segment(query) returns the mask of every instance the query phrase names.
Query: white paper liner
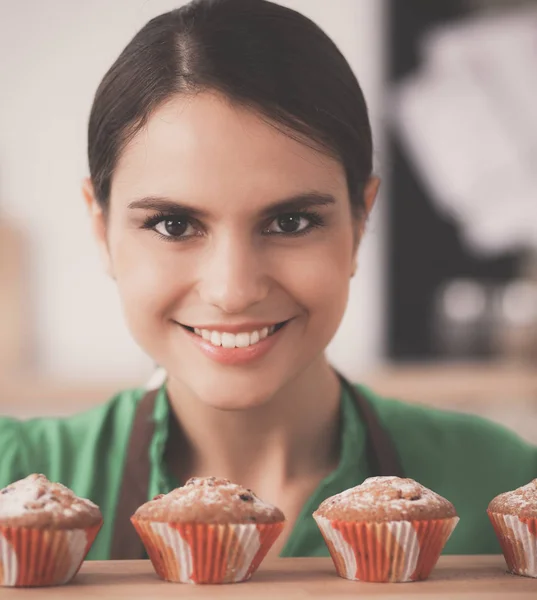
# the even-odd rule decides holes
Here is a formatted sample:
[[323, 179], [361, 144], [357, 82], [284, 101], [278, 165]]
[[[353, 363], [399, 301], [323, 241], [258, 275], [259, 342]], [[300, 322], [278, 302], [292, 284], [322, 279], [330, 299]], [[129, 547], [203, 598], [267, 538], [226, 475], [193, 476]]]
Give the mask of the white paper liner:
[[0, 527], [0, 584], [9, 587], [26, 587], [60, 585], [67, 583], [75, 576], [90, 546], [88, 542], [93, 539], [101, 525], [93, 528], [70, 530], [42, 530], [19, 527]]
[[[504, 555], [510, 571], [518, 575], [537, 578], [537, 536], [531, 532], [529, 524], [522, 521], [516, 516], [497, 513], [488, 513], [492, 521], [495, 525], [495, 529], [504, 550]], [[506, 553], [506, 545], [508, 545], [508, 550]]]
[[[321, 516], [314, 516], [327, 544], [339, 575], [354, 581], [408, 582], [417, 579], [416, 574], [419, 567], [425, 570], [427, 576], [439, 557], [430, 554], [428, 541], [435, 541], [441, 550], [451, 535], [459, 520], [458, 517], [430, 522], [431, 526], [430, 539], [425, 538], [420, 545], [418, 534], [412, 522], [406, 521], [397, 521], [361, 524], [365, 527], [357, 536], [353, 536], [356, 549], [346, 539], [341, 531], [334, 527], [331, 520]], [[359, 530], [359, 523], [347, 523], [348, 531]], [[419, 524], [425, 531], [430, 524], [425, 521]], [[359, 556], [364, 557], [358, 565], [356, 548]], [[378, 548], [382, 548], [383, 552], [379, 553]], [[362, 578], [358, 576], [362, 571]], [[367, 530], [367, 535], [362, 534]]]
[[253, 574], [283, 528], [284, 523], [254, 524], [227, 524], [223, 525], [195, 523], [191, 524], [166, 523], [133, 519], [133, 523], [147, 550], [156, 572], [162, 578], [169, 581], [184, 583], [235, 583], [247, 580]]

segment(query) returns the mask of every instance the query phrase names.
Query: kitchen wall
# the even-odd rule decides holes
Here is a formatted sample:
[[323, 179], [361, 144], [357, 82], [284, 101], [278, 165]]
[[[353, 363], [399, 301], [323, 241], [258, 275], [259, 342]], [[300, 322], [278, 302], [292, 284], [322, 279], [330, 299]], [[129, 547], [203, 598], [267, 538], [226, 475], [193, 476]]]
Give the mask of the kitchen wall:
[[[145, 377], [153, 369], [150, 360], [136, 347], [125, 328], [114, 286], [103, 274], [91, 237], [80, 193], [80, 182], [87, 173], [85, 150], [87, 118], [94, 92], [103, 74], [136, 31], [151, 17], [183, 4], [177, 0], [94, 0], [85, 3], [68, 0], [0, 0], [0, 216], [11, 220], [24, 233], [29, 266], [30, 302], [25, 306], [26, 320], [32, 324], [30, 345], [36, 350], [28, 354], [29, 367], [51, 379], [119, 381]], [[381, 133], [384, 29], [383, 0], [281, 0], [281, 3], [305, 13], [326, 30], [347, 57], [362, 83], [370, 108], [377, 141], [377, 170], [382, 171], [382, 137]], [[361, 252], [359, 274], [353, 281], [348, 312], [329, 352], [334, 362], [350, 376], [381, 363], [383, 354], [383, 211], [377, 207]]]

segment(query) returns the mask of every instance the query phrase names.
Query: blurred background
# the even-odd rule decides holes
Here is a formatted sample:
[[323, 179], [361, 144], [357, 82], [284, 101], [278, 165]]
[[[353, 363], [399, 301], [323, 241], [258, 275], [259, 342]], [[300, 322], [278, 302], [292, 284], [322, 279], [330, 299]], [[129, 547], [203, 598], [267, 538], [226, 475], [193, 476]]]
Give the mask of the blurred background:
[[[278, 0], [312, 18], [331, 36], [353, 67], [367, 98], [375, 136], [375, 168], [384, 184], [361, 250], [358, 276], [353, 279], [349, 307], [341, 327], [329, 349], [330, 358], [350, 378], [373, 386], [378, 392], [411, 401], [482, 414], [512, 427], [527, 439], [537, 442], [537, 107], [537, 0]], [[67, 0], [0, 0], [0, 413], [24, 417], [69, 414], [106, 400], [121, 388], [143, 385], [154, 371], [154, 364], [135, 346], [125, 326], [113, 284], [102, 271], [80, 193], [81, 179], [87, 175], [86, 126], [92, 99], [100, 79], [135, 32], [153, 16], [184, 4], [179, 0], [99, 0], [80, 4]]]

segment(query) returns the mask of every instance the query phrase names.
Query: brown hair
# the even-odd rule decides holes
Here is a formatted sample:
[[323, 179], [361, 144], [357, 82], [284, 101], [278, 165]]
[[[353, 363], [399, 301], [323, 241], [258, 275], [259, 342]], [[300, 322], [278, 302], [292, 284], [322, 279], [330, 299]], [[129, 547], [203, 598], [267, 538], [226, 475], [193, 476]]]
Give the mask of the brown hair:
[[108, 205], [112, 177], [120, 153], [129, 140], [145, 123], [154, 110], [174, 94], [192, 94], [205, 90], [218, 91], [240, 105], [250, 107], [287, 134], [323, 150], [341, 161], [345, 169], [354, 214], [361, 214], [364, 186], [372, 171], [372, 137], [366, 104], [360, 87], [348, 63], [330, 38], [310, 20], [297, 12], [266, 0], [195, 0], [184, 6], [154, 18], [139, 31], [107, 72], [97, 90], [89, 118], [88, 149], [90, 172], [97, 200], [106, 211]]

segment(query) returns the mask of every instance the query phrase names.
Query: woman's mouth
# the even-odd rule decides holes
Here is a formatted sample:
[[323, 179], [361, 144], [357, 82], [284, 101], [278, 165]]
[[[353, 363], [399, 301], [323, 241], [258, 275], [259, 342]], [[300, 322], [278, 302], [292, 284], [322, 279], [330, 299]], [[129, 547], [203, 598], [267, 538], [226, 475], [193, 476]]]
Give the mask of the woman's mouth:
[[219, 329], [201, 328], [180, 324], [182, 328], [188, 332], [189, 336], [204, 353], [212, 359], [224, 364], [242, 364], [256, 359], [268, 352], [279, 337], [278, 333], [293, 319], [289, 319], [272, 325], [267, 325], [257, 329], [253, 328], [249, 331], [229, 332]]
[[284, 321], [261, 329], [245, 332], [235, 333], [205, 329], [183, 325], [183, 327], [201, 337], [216, 347], [230, 348], [244, 348], [255, 345], [264, 339], [271, 336], [277, 331], [286, 325], [288, 321]]

